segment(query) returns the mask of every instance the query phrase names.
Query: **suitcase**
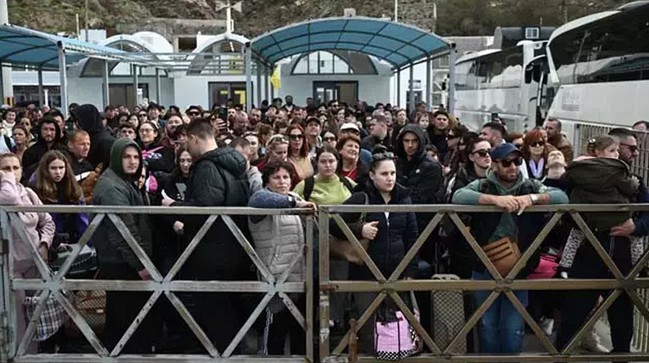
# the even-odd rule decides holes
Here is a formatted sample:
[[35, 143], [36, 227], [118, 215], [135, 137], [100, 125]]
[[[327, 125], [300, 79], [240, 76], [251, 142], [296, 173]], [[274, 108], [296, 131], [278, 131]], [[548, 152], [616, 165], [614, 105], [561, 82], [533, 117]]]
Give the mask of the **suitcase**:
[[[431, 295], [431, 325], [433, 334], [432, 338], [442, 351], [446, 349], [450, 343], [460, 331], [463, 327], [465, 323], [465, 313], [464, 309], [465, 305], [462, 291], [433, 291]], [[463, 337], [460, 343], [455, 346], [449, 353], [463, 354], [467, 352], [467, 346], [466, 337]], [[434, 274], [432, 280], [459, 280], [458, 275], [446, 274]]]

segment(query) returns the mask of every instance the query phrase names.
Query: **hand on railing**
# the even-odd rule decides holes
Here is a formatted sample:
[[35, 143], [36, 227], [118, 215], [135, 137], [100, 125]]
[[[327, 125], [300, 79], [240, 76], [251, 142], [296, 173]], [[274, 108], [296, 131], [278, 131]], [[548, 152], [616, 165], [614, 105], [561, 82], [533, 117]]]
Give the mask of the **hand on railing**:
[[516, 212], [520, 209], [519, 204], [517, 197], [509, 195], [505, 195], [503, 196], [494, 196], [494, 204], [498, 207], [503, 209], [511, 213]]
[[297, 200], [295, 206], [298, 208], [303, 208], [312, 209], [313, 211], [317, 211], [317, 206], [315, 203], [311, 202], [304, 201], [302, 200]]
[[373, 240], [376, 236], [378, 232], [378, 226], [379, 222], [377, 221], [372, 221], [374, 222], [365, 223], [362, 228], [362, 234], [363, 238], [370, 240]]

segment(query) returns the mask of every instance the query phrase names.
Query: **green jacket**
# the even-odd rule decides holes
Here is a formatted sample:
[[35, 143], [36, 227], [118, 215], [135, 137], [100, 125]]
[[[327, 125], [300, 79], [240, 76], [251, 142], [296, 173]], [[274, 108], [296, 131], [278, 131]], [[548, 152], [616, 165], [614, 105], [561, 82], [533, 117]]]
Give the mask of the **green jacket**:
[[[134, 141], [124, 138], [116, 140], [111, 149], [109, 167], [100, 177], [93, 191], [94, 205], [122, 206], [130, 207], [143, 205], [142, 197], [135, 184], [142, 171], [142, 157], [140, 148]], [[143, 265], [137, 257], [120, 232], [106, 216], [95, 233], [93, 239], [94, 246], [96, 247], [100, 264], [110, 263], [119, 264], [127, 264], [136, 271], [143, 270]], [[118, 214], [121, 218], [131, 234], [148, 255], [151, 255], [152, 245], [148, 216], [144, 214]], [[125, 174], [122, 165], [122, 156], [125, 149], [130, 146], [137, 148], [140, 155], [140, 166], [134, 175]]]
[[[509, 188], [504, 187], [493, 172], [489, 171], [486, 176], [486, 180], [496, 187], [495, 193], [488, 193], [496, 195], [525, 195], [519, 191], [524, 187], [528, 190], [528, 193], [550, 194], [550, 204], [568, 204], [568, 199], [565, 193], [561, 190], [543, 185], [540, 181], [532, 179], [524, 179], [520, 174], [518, 180]], [[480, 196], [484, 191], [480, 188], [485, 184], [484, 179], [479, 179], [472, 182], [465, 187], [457, 190], [454, 194], [452, 200], [452, 204], [478, 205]], [[512, 213], [502, 213], [498, 224], [486, 243], [494, 241], [507, 236], [513, 236], [516, 232], [517, 227], [514, 220]]]

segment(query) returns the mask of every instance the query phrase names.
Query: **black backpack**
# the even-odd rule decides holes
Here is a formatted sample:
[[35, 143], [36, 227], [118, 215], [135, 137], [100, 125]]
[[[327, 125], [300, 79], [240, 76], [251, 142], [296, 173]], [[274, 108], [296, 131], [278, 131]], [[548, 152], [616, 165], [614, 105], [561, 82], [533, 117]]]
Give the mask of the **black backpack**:
[[[310, 176], [304, 180], [305, 184], [304, 189], [304, 194], [303, 199], [308, 202], [313, 191], [315, 181], [315, 177], [314, 176]], [[339, 175], [339, 179], [342, 184], [351, 192], [353, 192], [353, 187], [350, 181], [345, 177], [343, 177]]]

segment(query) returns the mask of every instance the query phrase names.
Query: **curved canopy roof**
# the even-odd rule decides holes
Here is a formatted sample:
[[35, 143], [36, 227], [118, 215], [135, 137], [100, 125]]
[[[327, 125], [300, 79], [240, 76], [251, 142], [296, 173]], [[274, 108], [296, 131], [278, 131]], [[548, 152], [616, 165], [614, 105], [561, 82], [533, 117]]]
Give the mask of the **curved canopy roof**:
[[0, 25], [0, 63], [5, 63], [17, 65], [28, 65], [50, 69], [58, 70], [58, 45], [62, 44], [66, 52], [66, 64], [72, 64], [88, 56], [106, 59], [133, 61], [128, 53], [115, 49], [71, 38], [67, 38], [22, 27], [10, 25]]
[[253, 50], [262, 61], [273, 64], [282, 59], [301, 53], [307, 53], [319, 50], [350, 50], [371, 55], [388, 62], [397, 69], [425, 58], [449, 51], [450, 43], [439, 36], [416, 27], [378, 18], [358, 17], [334, 17], [312, 20], [283, 27], [261, 35], [252, 40], [251, 46]]

